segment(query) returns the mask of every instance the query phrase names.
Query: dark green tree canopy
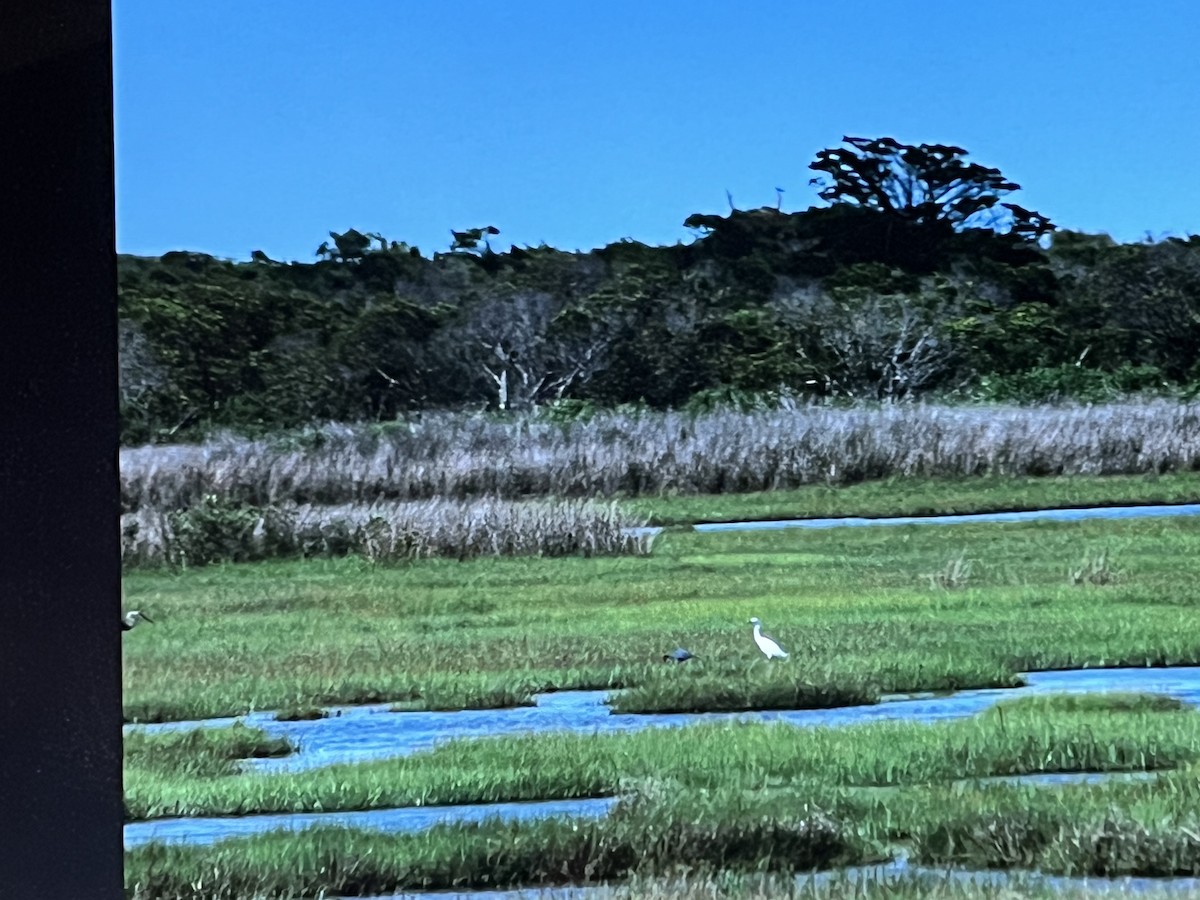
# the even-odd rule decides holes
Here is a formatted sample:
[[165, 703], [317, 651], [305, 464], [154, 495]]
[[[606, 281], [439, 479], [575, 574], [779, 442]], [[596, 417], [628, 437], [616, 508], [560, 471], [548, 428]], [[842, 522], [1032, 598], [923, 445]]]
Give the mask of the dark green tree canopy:
[[422, 256], [418, 248], [371, 231], [331, 232], [312, 263], [277, 261], [256, 250], [246, 264], [186, 250], [118, 260], [122, 440], [180, 440], [225, 427], [268, 430], [321, 421], [378, 420], [441, 407], [505, 410], [573, 404], [701, 408], [713, 402], [759, 403], [761, 398], [886, 400], [944, 395], [1026, 400], [1069, 397], [1099, 399], [1123, 390], [1200, 391], [1200, 237], [1127, 245], [1102, 236], [1056, 231], [1053, 241], [1038, 241], [1053, 227], [1045, 218], [1006, 199], [1018, 186], [996, 170], [969, 161], [963, 148], [937, 144], [905, 145], [891, 138], [846, 138], [845, 147], [822, 151], [813, 163], [825, 202], [793, 213], [772, 206], [687, 217], [685, 224], [701, 233], [694, 242], [655, 247], [628, 238], [594, 250], [568, 252], [545, 245], [494, 251], [495, 225], [453, 231], [449, 251]]
[[888, 137], [870, 139], [845, 136], [842, 140], [851, 146], [821, 150], [809, 168], [823, 174], [809, 181], [820, 188], [819, 196], [830, 203], [852, 205], [918, 224], [947, 226], [956, 231], [975, 228], [1009, 231], [1034, 241], [1054, 228], [1045, 216], [1000, 200], [1021, 187], [1003, 176], [1000, 170], [965, 160], [968, 151], [960, 147], [938, 144], [907, 145]]
[[500, 234], [499, 229], [491, 225], [480, 228], [473, 228], [462, 231], [450, 230], [454, 239], [451, 245], [451, 251], [461, 251], [474, 253], [480, 250], [479, 245], [481, 241], [484, 245], [483, 252], [491, 253], [491, 249], [486, 237]]
[[364, 234], [353, 228], [344, 233], [328, 232], [335, 243], [332, 249], [327, 242], [323, 242], [316, 252], [318, 256], [340, 261], [347, 261], [361, 259], [369, 249], [373, 235]]

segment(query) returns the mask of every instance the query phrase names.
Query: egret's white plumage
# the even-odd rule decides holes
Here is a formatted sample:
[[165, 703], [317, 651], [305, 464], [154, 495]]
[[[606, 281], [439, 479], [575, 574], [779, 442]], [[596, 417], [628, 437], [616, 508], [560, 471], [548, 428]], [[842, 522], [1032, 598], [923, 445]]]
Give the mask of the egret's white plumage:
[[153, 624], [153, 620], [139, 610], [133, 610], [122, 616], [122, 631], [127, 631], [131, 629], [140, 621], [145, 621]]
[[753, 626], [753, 635], [755, 643], [768, 659], [788, 659], [788, 653], [783, 650], [778, 643], [769, 637], [762, 634], [760, 621], [756, 616], [748, 620]]

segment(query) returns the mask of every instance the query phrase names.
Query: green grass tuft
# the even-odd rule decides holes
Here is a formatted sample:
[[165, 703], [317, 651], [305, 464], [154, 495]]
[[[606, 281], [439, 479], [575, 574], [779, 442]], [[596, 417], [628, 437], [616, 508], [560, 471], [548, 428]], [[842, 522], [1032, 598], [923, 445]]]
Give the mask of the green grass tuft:
[[123, 744], [124, 760], [127, 770], [142, 771], [179, 777], [210, 777], [231, 775], [237, 772], [237, 761], [250, 758], [283, 757], [295, 752], [296, 748], [288, 739], [269, 737], [263, 730], [237, 723], [225, 728], [200, 728], [177, 732], [149, 733], [135, 728], [125, 735]]
[[879, 695], [871, 686], [842, 682], [810, 682], [794, 667], [754, 660], [744, 671], [726, 672], [701, 669], [699, 665], [685, 671], [685, 667], [675, 666], [664, 672], [652, 674], [641, 684], [615, 695], [609, 702], [614, 713], [679, 713], [773, 709], [817, 709], [878, 703]]
[[277, 711], [274, 717], [276, 721], [307, 721], [323, 719], [329, 717], [329, 711], [315, 706], [294, 706]]
[[1099, 692], [1091, 693], [1035, 694], [1002, 700], [983, 714], [988, 716], [997, 715], [1043, 717], [1080, 713], [1118, 713], [1141, 714], [1165, 712], [1192, 711], [1194, 706], [1178, 698], [1164, 695], [1130, 692]]

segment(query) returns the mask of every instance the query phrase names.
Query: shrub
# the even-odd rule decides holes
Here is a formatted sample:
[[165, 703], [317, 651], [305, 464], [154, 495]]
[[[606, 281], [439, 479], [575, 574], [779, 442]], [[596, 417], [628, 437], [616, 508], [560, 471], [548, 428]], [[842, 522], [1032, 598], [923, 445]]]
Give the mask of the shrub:
[[435, 556], [464, 559], [482, 556], [649, 554], [655, 534], [639, 530], [646, 522], [611, 505], [584, 500], [516, 501], [487, 498], [472, 500], [432, 500], [327, 506], [284, 504], [262, 508], [217, 498], [208, 498], [196, 508], [162, 514], [146, 509], [122, 516], [123, 560], [127, 566], [164, 564], [193, 567], [219, 561], [244, 561], [280, 557], [338, 557], [356, 553], [375, 563], [394, 563]]
[[1065, 363], [1054, 367], [1035, 367], [1025, 371], [1002, 375], [988, 375], [980, 379], [976, 392], [979, 399], [995, 402], [1037, 403], [1058, 402], [1069, 399], [1077, 402], [1094, 403], [1110, 402], [1132, 393], [1160, 393], [1170, 388], [1161, 370], [1153, 366], [1123, 364], [1114, 370], [1108, 370]]
[[1104, 585], [1116, 583], [1120, 579], [1121, 574], [1112, 563], [1107, 550], [1102, 550], [1098, 554], [1085, 556], [1080, 565], [1068, 569], [1068, 581], [1075, 585]]
[[959, 556], [949, 560], [940, 572], [927, 574], [923, 577], [929, 580], [931, 587], [949, 590], [965, 587], [970, 579], [973, 563], [966, 558], [965, 549]]
[[[164, 548], [164, 555], [169, 562], [176, 565], [203, 565], [216, 562], [237, 562], [257, 557], [254, 549], [263, 521], [259, 511], [240, 502], [209, 494], [197, 505], [184, 510], [172, 512], [167, 515], [167, 529], [161, 533], [170, 535]], [[121, 525], [123, 536], [128, 531], [134, 540], [140, 528], [136, 522]]]

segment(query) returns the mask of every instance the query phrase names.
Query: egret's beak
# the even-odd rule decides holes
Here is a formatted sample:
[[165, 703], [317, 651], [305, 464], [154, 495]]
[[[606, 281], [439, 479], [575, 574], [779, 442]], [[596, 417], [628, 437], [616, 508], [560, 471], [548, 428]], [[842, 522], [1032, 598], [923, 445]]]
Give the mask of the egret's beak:
[[142, 612], [141, 617], [142, 619], [152, 624], [154, 624], [153, 620], [148, 616]]

